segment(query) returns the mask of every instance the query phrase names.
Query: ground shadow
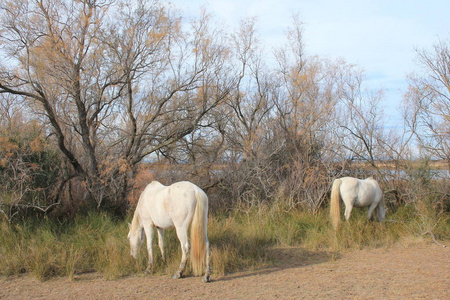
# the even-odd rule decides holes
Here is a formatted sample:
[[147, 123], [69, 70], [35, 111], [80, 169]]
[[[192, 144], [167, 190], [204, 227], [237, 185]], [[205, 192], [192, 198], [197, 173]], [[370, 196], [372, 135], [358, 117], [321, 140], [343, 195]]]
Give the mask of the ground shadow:
[[255, 270], [232, 273], [219, 278], [215, 278], [211, 281], [229, 281], [235, 279], [267, 274], [284, 270], [289, 269], [299, 268], [312, 265], [324, 263], [330, 261], [336, 260], [341, 258], [341, 254], [337, 252], [323, 251], [309, 251], [299, 247], [290, 247], [274, 246], [267, 249], [267, 256], [268, 262], [266, 266]]
[[334, 260], [340, 259], [342, 255], [338, 252], [324, 251], [311, 251], [304, 249], [300, 247], [286, 247], [276, 246], [268, 249], [271, 260], [274, 266], [276, 266], [282, 269], [293, 268], [318, 264]]

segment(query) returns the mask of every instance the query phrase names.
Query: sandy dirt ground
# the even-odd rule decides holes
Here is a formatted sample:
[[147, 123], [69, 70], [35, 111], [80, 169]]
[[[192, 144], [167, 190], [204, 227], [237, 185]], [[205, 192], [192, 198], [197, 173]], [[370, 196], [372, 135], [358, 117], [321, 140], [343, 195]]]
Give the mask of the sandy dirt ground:
[[277, 248], [271, 249], [276, 258], [275, 262], [271, 267], [259, 270], [235, 273], [220, 277], [212, 275], [212, 282], [204, 284], [199, 277], [190, 277], [177, 280], [164, 276], [132, 276], [109, 281], [96, 273], [76, 275], [74, 282], [64, 277], [41, 282], [28, 275], [11, 278], [0, 278], [0, 299], [182, 299], [450, 299], [450, 242], [446, 242], [446, 248], [433, 243], [418, 243], [406, 245], [396, 245], [388, 249], [384, 248], [348, 252], [336, 254], [321, 252], [313, 252], [298, 248]]

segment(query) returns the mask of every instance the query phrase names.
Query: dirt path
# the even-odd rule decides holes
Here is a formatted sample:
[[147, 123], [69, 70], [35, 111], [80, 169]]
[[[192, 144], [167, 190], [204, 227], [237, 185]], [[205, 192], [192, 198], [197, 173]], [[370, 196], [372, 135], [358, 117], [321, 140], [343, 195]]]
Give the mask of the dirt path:
[[276, 266], [267, 269], [249, 272], [237, 273], [218, 278], [213, 276], [210, 284], [203, 284], [200, 278], [187, 278], [176, 280], [161, 276], [133, 276], [111, 281], [107, 281], [97, 274], [85, 274], [78, 276], [72, 282], [65, 278], [53, 279], [42, 283], [29, 276], [14, 278], [0, 278], [0, 299], [181, 299], [450, 299], [450, 242], [446, 248], [433, 244], [398, 245], [389, 249], [378, 249], [357, 251], [335, 255], [327, 253], [311, 252], [296, 248], [276, 248], [277, 261]]

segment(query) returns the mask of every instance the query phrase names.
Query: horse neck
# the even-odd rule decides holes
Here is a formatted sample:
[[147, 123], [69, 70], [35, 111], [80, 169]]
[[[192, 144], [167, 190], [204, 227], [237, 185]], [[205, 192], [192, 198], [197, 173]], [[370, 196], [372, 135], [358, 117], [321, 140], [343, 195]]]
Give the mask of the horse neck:
[[139, 213], [137, 209], [136, 210], [133, 216], [133, 218], [131, 224], [131, 230], [133, 233], [137, 231], [138, 229], [142, 227]]

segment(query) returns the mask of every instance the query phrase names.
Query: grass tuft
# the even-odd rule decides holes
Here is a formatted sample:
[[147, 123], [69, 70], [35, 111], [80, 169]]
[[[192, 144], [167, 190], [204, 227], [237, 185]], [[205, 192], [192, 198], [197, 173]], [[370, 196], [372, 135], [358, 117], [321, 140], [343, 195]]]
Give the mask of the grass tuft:
[[[329, 223], [327, 211], [321, 211], [316, 215], [294, 210], [286, 211], [279, 207], [261, 207], [243, 212], [239, 211], [226, 215], [218, 215], [210, 217], [208, 225], [208, 232], [211, 248], [211, 264], [213, 276], [222, 276], [229, 273], [269, 266], [274, 262], [277, 248], [282, 247], [301, 247], [304, 251], [336, 253], [348, 250], [381, 247], [390, 247], [397, 242], [438, 239], [443, 240], [450, 238], [449, 214], [443, 213], [438, 214], [425, 203], [414, 206], [406, 206], [399, 209], [382, 223], [368, 222], [364, 210], [354, 210], [350, 222], [344, 222], [338, 231], [334, 231]], [[103, 213], [92, 213], [70, 222], [60, 222], [46, 219], [40, 220], [28, 220], [11, 224], [6, 222], [0, 222], [0, 275], [7, 276], [17, 275], [26, 272], [41, 280], [57, 276], [67, 277], [72, 280], [79, 274], [87, 272], [99, 272], [107, 279], [114, 279], [133, 274], [143, 274], [147, 266], [147, 250], [144, 244], [136, 261], [130, 257], [127, 237], [128, 229], [128, 221], [117, 221]], [[165, 239], [166, 247], [166, 262], [162, 262], [156, 239], [153, 243], [154, 260], [153, 275], [171, 276], [178, 268], [181, 256], [180, 246], [174, 229], [166, 231]], [[193, 274], [188, 270], [186, 276]]]

